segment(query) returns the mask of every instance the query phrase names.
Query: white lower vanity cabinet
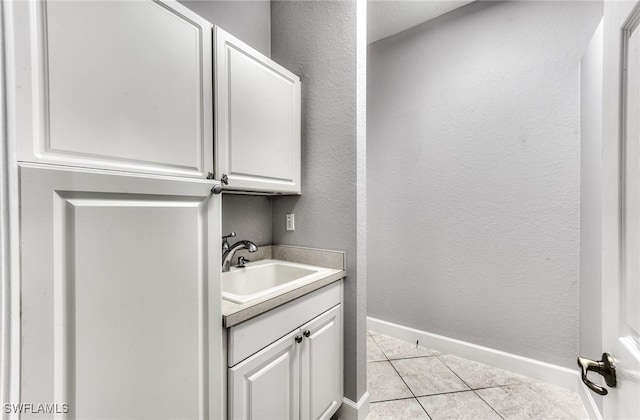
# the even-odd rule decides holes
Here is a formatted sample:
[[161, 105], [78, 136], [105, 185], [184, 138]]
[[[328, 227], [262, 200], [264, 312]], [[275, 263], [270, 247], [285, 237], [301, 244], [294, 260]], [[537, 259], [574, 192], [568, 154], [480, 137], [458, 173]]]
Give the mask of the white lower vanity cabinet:
[[[329, 303], [326, 295], [341, 291], [341, 281], [313, 293], [260, 316], [265, 319], [259, 319], [242, 332], [243, 323], [229, 329], [229, 338], [228, 399], [228, 419], [270, 420], [275, 419], [329, 419], [341, 405], [343, 396], [343, 338], [342, 305], [338, 302], [328, 310], [317, 310], [317, 303]], [[239, 341], [249, 341], [252, 330], [261, 331], [277, 329], [278, 325], [268, 325], [272, 322], [308, 319], [309, 309], [315, 307], [317, 312], [308, 322], [300, 323], [298, 327], [231, 367], [233, 353], [244, 346]], [[261, 337], [257, 337], [257, 342], [261, 342]]]

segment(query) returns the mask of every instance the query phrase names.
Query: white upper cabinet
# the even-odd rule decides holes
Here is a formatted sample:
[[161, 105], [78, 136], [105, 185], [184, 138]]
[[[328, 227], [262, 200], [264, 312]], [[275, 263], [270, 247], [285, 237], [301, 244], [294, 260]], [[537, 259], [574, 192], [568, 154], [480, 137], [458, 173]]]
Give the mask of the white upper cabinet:
[[216, 179], [228, 180], [223, 189], [247, 192], [297, 194], [301, 193], [300, 144], [300, 78], [241, 41], [216, 26], [214, 30], [215, 56], [215, 87]]
[[143, 0], [139, 1], [45, 1], [12, 2], [8, 7], [14, 22], [15, 87], [16, 123], [19, 160], [85, 167], [203, 178], [213, 171], [213, 105], [211, 24], [177, 2]]

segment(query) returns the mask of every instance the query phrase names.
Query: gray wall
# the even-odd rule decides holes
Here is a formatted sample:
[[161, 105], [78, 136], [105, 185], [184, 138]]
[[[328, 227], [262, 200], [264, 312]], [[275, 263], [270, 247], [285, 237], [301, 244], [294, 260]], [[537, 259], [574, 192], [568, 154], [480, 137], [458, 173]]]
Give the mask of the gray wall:
[[267, 56], [271, 55], [271, 37], [270, 0], [177, 0], [213, 24], [218, 26], [240, 39]]
[[[581, 63], [581, 166], [580, 177], [581, 185], [580, 208], [580, 327], [579, 354], [594, 359], [599, 359], [602, 352], [602, 296], [601, 285], [602, 263], [601, 217], [602, 195], [601, 177], [602, 171], [602, 142], [603, 36], [602, 23], [589, 44]], [[592, 393], [594, 399], [602, 412], [602, 397]], [[591, 380], [601, 382], [600, 376], [594, 375]]]
[[373, 317], [575, 369], [579, 329], [580, 161], [580, 59], [601, 17], [602, 4], [594, 2], [475, 2], [434, 20], [370, 45], [368, 65], [368, 314]]
[[225, 236], [234, 230], [238, 235], [234, 238], [228, 240], [231, 245], [238, 240], [243, 239], [247, 239], [252, 241], [259, 246], [272, 244], [273, 240], [272, 235], [272, 206], [270, 197], [227, 194], [223, 194], [222, 203], [222, 232]]
[[[345, 345], [345, 396], [355, 402], [366, 390], [365, 306], [366, 281], [357, 274], [357, 196], [356, 64], [356, 1], [273, 1], [272, 6], [272, 58], [302, 78], [302, 195], [298, 197], [278, 197], [273, 199], [273, 243], [332, 249], [346, 251], [348, 277], [345, 283], [344, 297]], [[285, 214], [291, 212], [296, 214], [296, 231], [288, 232], [284, 229]]]
[[[242, 40], [265, 55], [270, 56], [271, 52], [271, 4], [268, 0], [252, 1], [242, 1], [196, 0], [190, 1], [180, 0], [180, 2], [209, 21]], [[262, 196], [244, 196], [224, 193], [222, 199], [222, 223], [223, 235], [235, 230], [238, 236], [230, 241], [232, 245], [236, 240], [245, 239], [255, 242], [258, 246], [272, 244], [271, 198]]]

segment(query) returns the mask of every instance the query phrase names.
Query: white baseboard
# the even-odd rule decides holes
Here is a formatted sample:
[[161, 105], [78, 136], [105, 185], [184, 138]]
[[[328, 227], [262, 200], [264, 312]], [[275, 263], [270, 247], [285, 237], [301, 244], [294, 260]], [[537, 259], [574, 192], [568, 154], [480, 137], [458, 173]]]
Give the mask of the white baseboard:
[[578, 393], [582, 401], [586, 411], [589, 419], [594, 420], [603, 420], [602, 416], [591, 391], [584, 385], [578, 376], [577, 381]]
[[365, 420], [368, 415], [370, 411], [370, 396], [368, 392], [365, 392], [358, 402], [356, 403], [347, 398], [343, 398], [343, 403], [333, 418], [341, 420]]
[[441, 352], [450, 354], [526, 376], [574, 391], [579, 391], [577, 379], [579, 380], [578, 372], [567, 368], [525, 357], [466, 342], [377, 319], [368, 317], [367, 322], [368, 329], [393, 337], [414, 343], [418, 341], [421, 346], [427, 347]]

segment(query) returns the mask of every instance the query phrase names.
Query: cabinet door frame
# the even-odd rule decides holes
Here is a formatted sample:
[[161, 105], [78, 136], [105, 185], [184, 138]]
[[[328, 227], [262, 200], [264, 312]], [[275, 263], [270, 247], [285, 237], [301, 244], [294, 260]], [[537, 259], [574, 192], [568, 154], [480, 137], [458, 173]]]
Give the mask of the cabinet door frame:
[[[312, 420], [329, 420], [342, 404], [343, 394], [343, 337], [342, 304], [338, 304], [301, 327], [300, 329], [305, 337], [300, 350], [301, 376], [300, 406], [301, 418]], [[334, 403], [330, 406], [326, 407], [318, 419], [312, 419], [313, 411], [312, 404], [314, 391], [312, 386], [313, 380], [313, 374], [312, 363], [314, 363], [313, 356], [313, 341], [315, 337], [322, 334], [332, 323], [338, 327], [332, 332], [335, 336], [335, 342], [338, 360], [335, 366], [327, 367], [322, 370], [322, 374], [329, 375], [334, 374], [338, 379], [338, 388], [336, 390]]]
[[[216, 177], [227, 175], [228, 183], [222, 187], [226, 190], [244, 192], [254, 192], [270, 194], [301, 194], [301, 83], [299, 77], [242, 41], [214, 25], [214, 58], [215, 62], [214, 75], [214, 113]], [[293, 107], [295, 115], [291, 130], [298, 140], [291, 145], [291, 154], [293, 161], [293, 174], [292, 179], [286, 179], [272, 178], [234, 172], [231, 163], [232, 146], [231, 141], [231, 116], [230, 103], [231, 99], [229, 85], [230, 78], [229, 59], [231, 50], [237, 51], [253, 60], [294, 85], [294, 98]]]
[[[47, 402], [62, 402], [73, 395], [67, 386], [68, 364], [74, 353], [68, 353], [66, 340], [60, 340], [56, 334], [63, 338], [68, 325], [64, 321], [65, 303], [69, 295], [65, 295], [66, 263], [68, 256], [55, 243], [67, 243], [65, 235], [74, 235], [64, 225], [70, 201], [65, 198], [83, 195], [99, 203], [102, 195], [116, 195], [122, 199], [135, 201], [140, 197], [148, 197], [166, 202], [175, 202], [176, 207], [189, 206], [198, 212], [198, 227], [203, 230], [198, 234], [198, 302], [199, 335], [198, 364], [204, 367], [198, 378], [198, 418], [220, 418], [223, 414], [223, 375], [220, 279], [221, 256], [218, 251], [220, 231], [221, 200], [219, 195], [212, 195], [210, 191], [212, 181], [156, 177], [101, 171], [62, 168], [48, 165], [20, 164], [22, 265], [22, 337], [30, 342], [22, 344], [22, 387], [38, 385], [32, 390]], [[38, 331], [39, 325], [52, 330], [46, 337], [34, 337], [34, 331]], [[27, 373], [25, 363], [36, 360], [41, 366], [30, 366]], [[43, 357], [53, 349], [54, 358]], [[25, 298], [32, 308], [24, 308]], [[41, 340], [44, 346], [37, 347]], [[46, 319], [51, 314], [54, 319]]]
[[21, 2], [7, 2], [4, 21], [7, 28], [7, 63], [10, 117], [17, 142], [17, 161], [45, 163], [77, 167], [116, 170], [129, 172], [203, 178], [213, 171], [213, 69], [211, 24], [188, 8], [172, 0], [145, 0], [193, 26], [198, 31], [200, 80], [198, 128], [200, 138], [195, 167], [141, 160], [132, 160], [124, 158], [54, 150], [51, 146], [50, 125], [47, 30], [47, 6], [45, 0], [30, 0]]

